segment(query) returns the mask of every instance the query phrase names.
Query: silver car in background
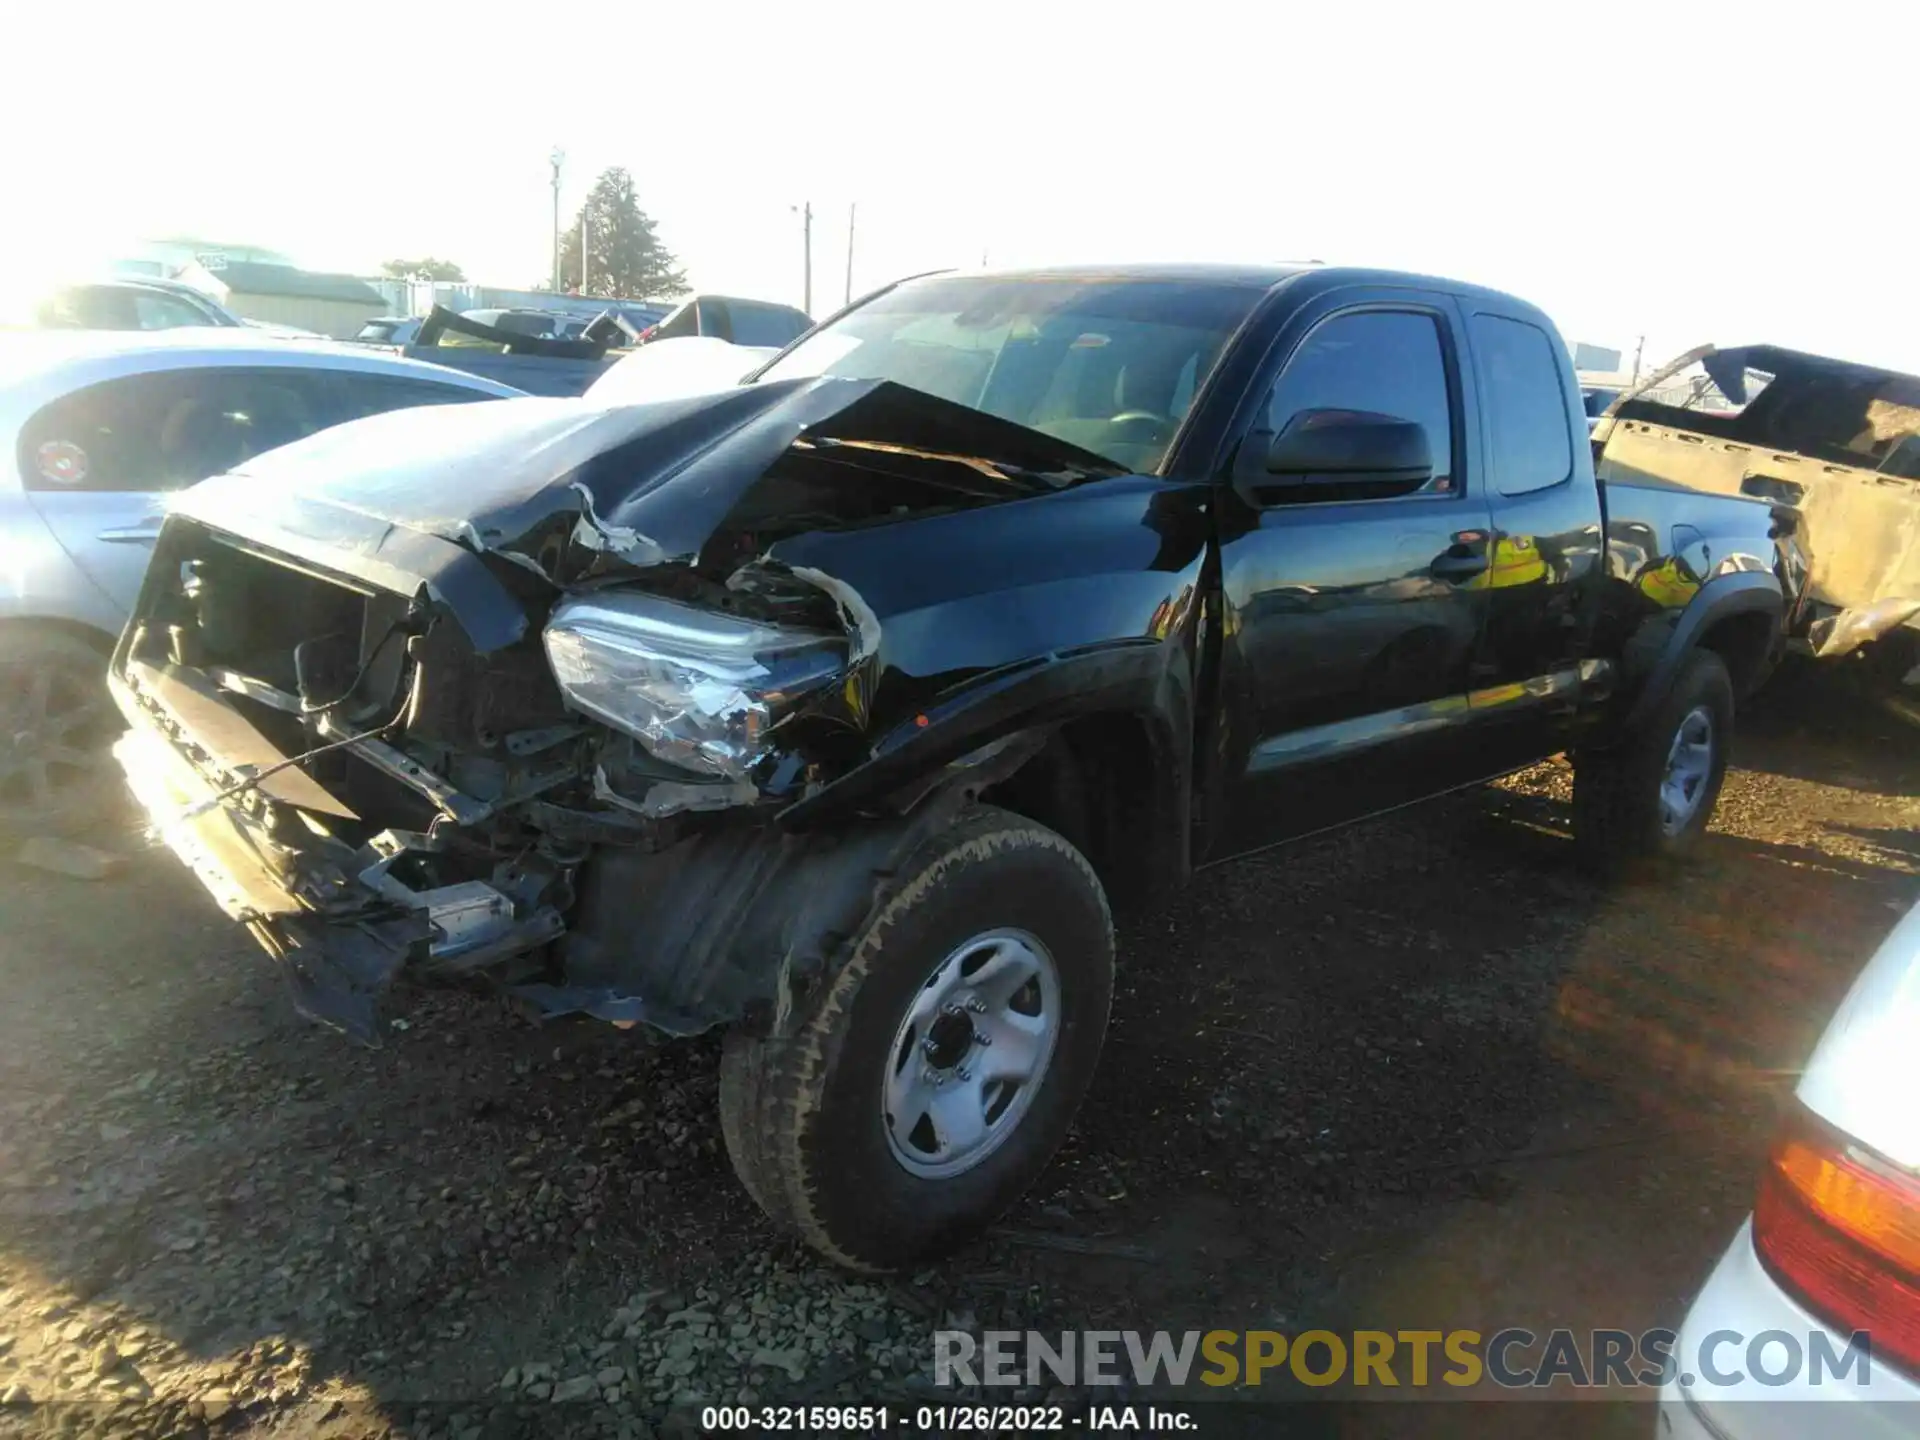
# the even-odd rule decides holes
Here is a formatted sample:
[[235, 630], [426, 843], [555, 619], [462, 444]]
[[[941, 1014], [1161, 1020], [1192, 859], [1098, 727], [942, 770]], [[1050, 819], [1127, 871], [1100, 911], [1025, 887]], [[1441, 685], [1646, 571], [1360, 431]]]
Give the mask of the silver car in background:
[[101, 817], [123, 790], [106, 748], [121, 728], [103, 685], [106, 660], [140, 585], [169, 494], [261, 453], [352, 418], [405, 407], [514, 397], [519, 391], [477, 376], [354, 346], [271, 339], [245, 328], [205, 327], [150, 332], [38, 331], [0, 335], [0, 678], [0, 828], [18, 834], [79, 830]]

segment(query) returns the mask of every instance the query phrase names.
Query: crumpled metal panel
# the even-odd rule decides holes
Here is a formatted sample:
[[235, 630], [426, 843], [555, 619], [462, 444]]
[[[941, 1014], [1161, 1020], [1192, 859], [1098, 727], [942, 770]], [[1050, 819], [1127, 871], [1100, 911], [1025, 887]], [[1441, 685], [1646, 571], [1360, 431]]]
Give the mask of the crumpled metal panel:
[[[1819, 656], [1842, 655], [1920, 614], [1920, 378], [1767, 346], [1718, 349], [1708, 345], [1689, 352], [1648, 380], [1642, 389], [1698, 360], [1733, 401], [1752, 400], [1738, 415], [1714, 414], [1623, 397], [1608, 412], [1614, 419], [1597, 467], [1602, 480], [1616, 483], [1653, 480], [1705, 491], [1767, 500], [1797, 512], [1797, 539], [1808, 561], [1807, 593], [1818, 632], [1807, 636]], [[1822, 430], [1858, 406], [1860, 431], [1843, 446]], [[1756, 397], [1745, 395], [1745, 374], [1751, 368], [1775, 377]], [[1850, 447], [1864, 446], [1856, 461]]]
[[1843, 656], [1905, 624], [1920, 613], [1920, 598], [1893, 597], [1858, 609], [1841, 611], [1814, 622], [1807, 637], [1813, 653], [1817, 658], [1835, 658]]

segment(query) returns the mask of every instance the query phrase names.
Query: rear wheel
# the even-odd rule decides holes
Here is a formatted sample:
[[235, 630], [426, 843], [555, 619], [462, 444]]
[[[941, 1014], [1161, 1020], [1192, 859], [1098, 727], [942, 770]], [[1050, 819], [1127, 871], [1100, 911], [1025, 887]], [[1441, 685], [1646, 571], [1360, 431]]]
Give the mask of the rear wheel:
[[1105, 897], [1086, 860], [1063, 837], [1008, 812], [982, 808], [927, 841], [901, 869], [847, 950], [843, 965], [786, 1039], [730, 1036], [722, 1062], [722, 1118], [731, 1157], [749, 1191], [770, 1216], [839, 1264], [884, 1270], [961, 1242], [989, 1223], [1031, 1184], [1063, 1139], [1097, 1065], [1112, 989], [1112, 934]]
[[106, 688], [107, 657], [85, 641], [58, 630], [23, 626], [0, 629], [0, 827], [19, 835], [80, 832], [106, 818], [126, 793], [110, 753], [111, 744], [122, 729]]
[[1734, 718], [1734, 690], [1723, 660], [1712, 651], [1697, 650], [1688, 657], [1667, 697], [1640, 731], [1613, 750], [1583, 752], [1575, 758], [1574, 818], [1576, 843], [1586, 863], [1602, 873], [1617, 874], [1682, 858], [1708, 829], [1724, 778]]

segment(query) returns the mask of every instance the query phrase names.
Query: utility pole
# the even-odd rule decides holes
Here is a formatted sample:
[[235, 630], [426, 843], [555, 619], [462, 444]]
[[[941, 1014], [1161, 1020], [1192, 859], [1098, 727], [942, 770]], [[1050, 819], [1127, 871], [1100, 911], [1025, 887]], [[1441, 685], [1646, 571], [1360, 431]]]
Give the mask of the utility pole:
[[1633, 369], [1632, 384], [1637, 385], [1641, 369], [1642, 355], [1646, 336], [1642, 335], [1637, 340]]
[[857, 202], [850, 202], [847, 244], [844, 304], [850, 304], [853, 285], [853, 264], [855, 229]]
[[789, 206], [790, 212], [801, 216], [803, 231], [803, 309], [811, 316], [812, 269], [811, 248], [811, 235], [812, 215], [810, 201], [798, 206]]
[[560, 196], [561, 176], [565, 155], [562, 149], [556, 147], [549, 153], [552, 170], [553, 207], [552, 242], [552, 290], [557, 294], [561, 289], [560, 254], [561, 223], [560, 218]]
[[590, 204], [583, 207], [581, 222], [581, 264], [582, 268], [580, 288], [580, 293], [583, 297], [588, 294], [589, 258], [589, 224]]

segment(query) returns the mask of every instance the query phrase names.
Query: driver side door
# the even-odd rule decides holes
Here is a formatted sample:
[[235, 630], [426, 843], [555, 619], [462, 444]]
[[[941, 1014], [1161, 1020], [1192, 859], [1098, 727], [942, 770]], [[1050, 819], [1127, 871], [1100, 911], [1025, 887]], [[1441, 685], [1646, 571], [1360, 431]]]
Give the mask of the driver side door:
[[1257, 410], [1246, 417], [1241, 449], [1259, 446], [1329, 411], [1419, 423], [1432, 458], [1429, 475], [1390, 482], [1221, 487], [1218, 507], [1224, 635], [1221, 659], [1222, 785], [1207, 859], [1225, 858], [1395, 807], [1478, 778], [1469, 735], [1468, 678], [1484, 624], [1489, 514], [1481, 478], [1471, 374], [1462, 363], [1454, 310], [1448, 297], [1396, 291], [1343, 291], [1289, 323], [1274, 347]]

